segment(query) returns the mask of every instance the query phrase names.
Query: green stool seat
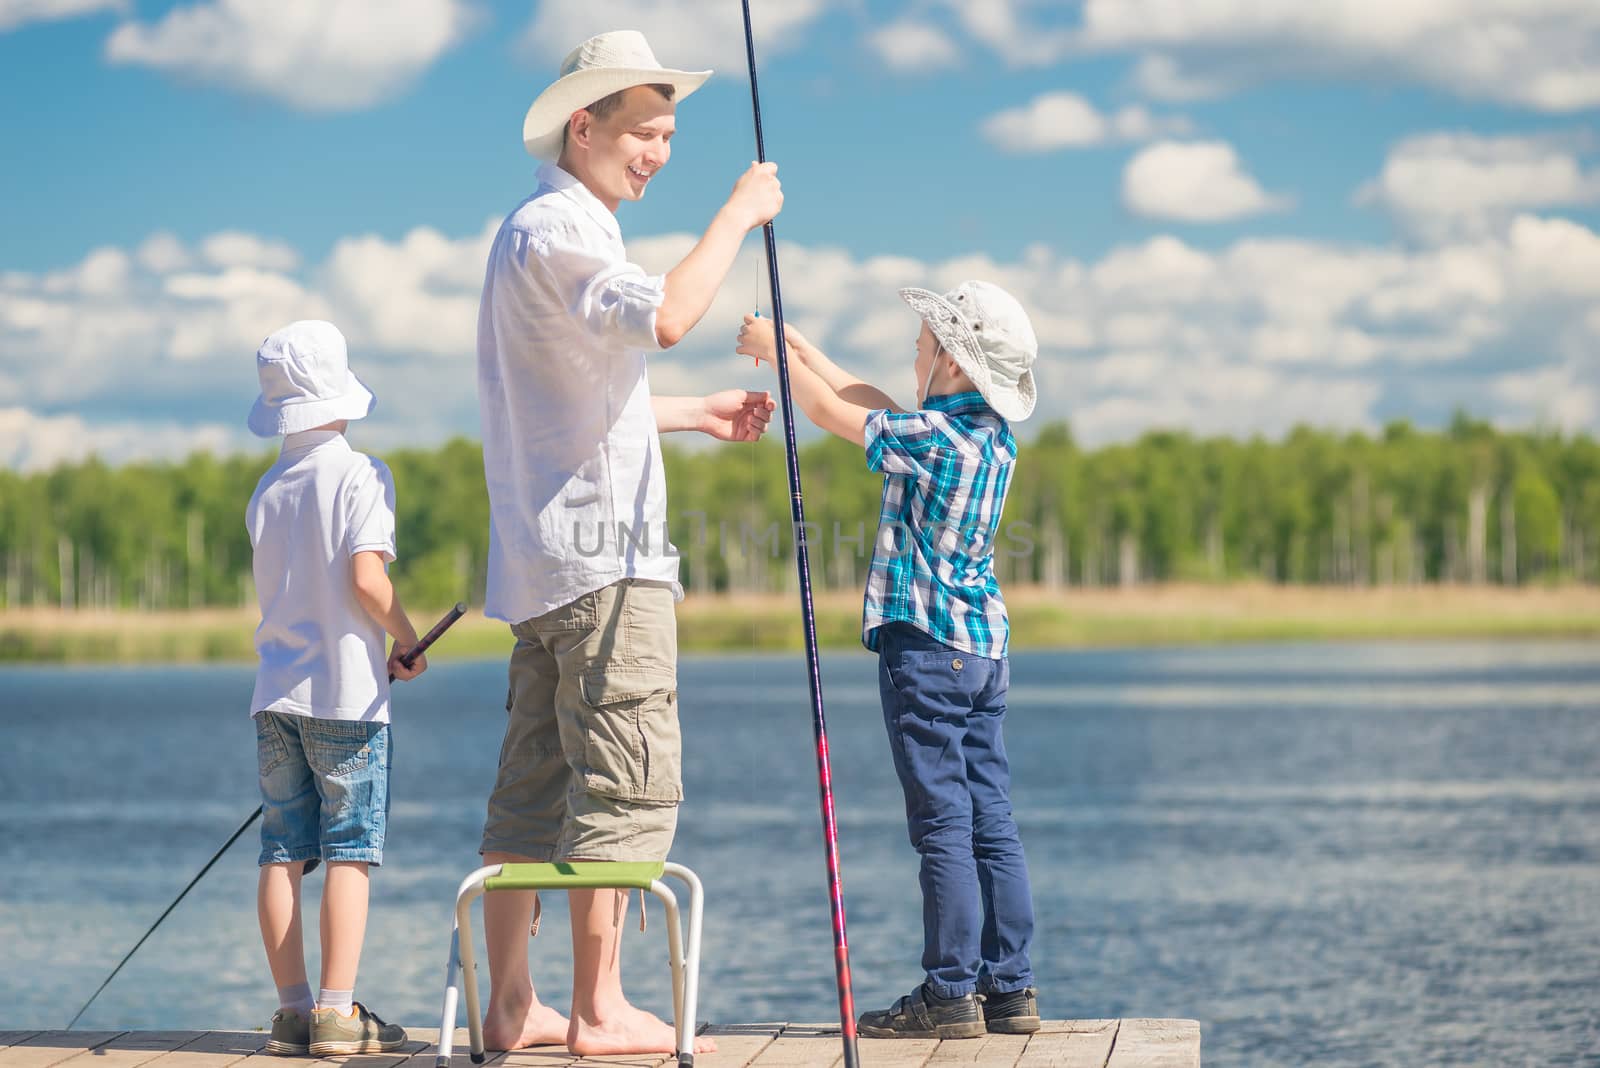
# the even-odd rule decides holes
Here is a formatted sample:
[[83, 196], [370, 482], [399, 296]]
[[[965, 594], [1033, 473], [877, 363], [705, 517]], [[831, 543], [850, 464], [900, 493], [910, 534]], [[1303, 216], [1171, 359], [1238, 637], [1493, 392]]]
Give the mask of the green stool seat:
[[500, 865], [500, 874], [486, 878], [483, 885], [486, 892], [501, 890], [578, 889], [594, 889], [609, 888], [649, 890], [664, 873], [666, 863], [557, 862], [553, 863], [517, 863]]

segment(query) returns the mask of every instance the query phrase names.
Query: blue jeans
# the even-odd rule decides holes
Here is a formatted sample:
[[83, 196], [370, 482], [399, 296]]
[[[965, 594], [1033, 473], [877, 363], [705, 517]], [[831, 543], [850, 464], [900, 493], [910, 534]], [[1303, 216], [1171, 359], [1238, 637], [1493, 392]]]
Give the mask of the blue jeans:
[[893, 760], [904, 791], [911, 843], [921, 857], [924, 935], [923, 965], [931, 990], [942, 998], [972, 993], [1006, 993], [1034, 985], [1029, 953], [1034, 923], [1029, 877], [1009, 798], [1010, 776], [1002, 736], [1010, 663], [968, 654], [941, 643], [915, 627], [898, 622], [880, 629], [880, 691]]

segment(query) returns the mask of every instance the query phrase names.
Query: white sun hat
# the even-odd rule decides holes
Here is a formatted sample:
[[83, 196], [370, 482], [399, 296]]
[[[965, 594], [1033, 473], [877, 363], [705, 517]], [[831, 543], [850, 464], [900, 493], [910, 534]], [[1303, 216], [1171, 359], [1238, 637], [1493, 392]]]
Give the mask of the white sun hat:
[[268, 336], [255, 354], [261, 390], [246, 423], [254, 434], [265, 438], [317, 428], [332, 421], [361, 419], [372, 411], [376, 403], [374, 395], [349, 371], [345, 338], [333, 324], [315, 319], [294, 322]]
[[983, 281], [966, 281], [943, 296], [921, 288], [902, 288], [899, 295], [922, 317], [945, 350], [973, 382], [987, 403], [1006, 420], [1019, 421], [1030, 417], [1036, 402], [1036, 388], [1031, 368], [1037, 357], [1038, 342], [1023, 305], [999, 286]]
[[613, 93], [640, 85], [667, 84], [675, 87], [675, 100], [687, 97], [707, 80], [713, 71], [689, 72], [661, 67], [642, 33], [631, 30], [619, 30], [593, 36], [568, 53], [561, 65], [558, 80], [545, 89], [531, 105], [524, 119], [523, 136], [525, 148], [532, 156], [554, 162], [561, 152], [563, 133], [573, 113]]

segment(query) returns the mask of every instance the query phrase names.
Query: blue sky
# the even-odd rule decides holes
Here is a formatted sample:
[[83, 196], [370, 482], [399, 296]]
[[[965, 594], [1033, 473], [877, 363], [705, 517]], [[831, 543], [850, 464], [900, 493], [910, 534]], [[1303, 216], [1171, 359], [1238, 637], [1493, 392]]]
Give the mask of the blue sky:
[[[754, 0], [767, 140], [788, 194], [778, 225], [788, 316], [842, 360], [909, 396], [913, 328], [893, 289], [987, 276], [1015, 291], [1034, 315], [1041, 339], [1039, 422], [1066, 418], [1088, 443], [1126, 439], [1152, 427], [1278, 435], [1296, 422], [1370, 430], [1395, 417], [1436, 426], [1458, 406], [1505, 424], [1600, 432], [1600, 8], [1587, 0], [1355, 0], [1345, 5], [1197, 0]], [[253, 393], [252, 351], [263, 335], [294, 317], [331, 317], [351, 338], [353, 363], [381, 396], [364, 441], [429, 443], [477, 429], [472, 377], [474, 312], [489, 228], [529, 190], [535, 165], [520, 149], [520, 116], [568, 48], [598, 29], [643, 28], [664, 63], [719, 71], [681, 110], [673, 160], [644, 201], [619, 213], [634, 256], [654, 270], [672, 265], [754, 153], [738, 4], [721, 0], [276, 0], [0, 0], [0, 390], [0, 462], [29, 469], [94, 451], [114, 457], [247, 447], [241, 419]], [[661, 393], [768, 383], [731, 354], [732, 327], [759, 287], [754, 238], [717, 307], [689, 342], [658, 360], [652, 379]]]

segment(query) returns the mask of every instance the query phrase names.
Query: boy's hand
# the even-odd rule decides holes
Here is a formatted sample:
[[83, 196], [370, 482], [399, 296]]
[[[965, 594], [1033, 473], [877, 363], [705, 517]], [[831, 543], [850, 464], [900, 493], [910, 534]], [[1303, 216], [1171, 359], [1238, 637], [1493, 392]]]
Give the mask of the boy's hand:
[[412, 680], [424, 672], [428, 668], [425, 654], [418, 655], [409, 668], [402, 662], [401, 658], [412, 646], [403, 646], [397, 641], [393, 646], [388, 660], [387, 669], [397, 680], [406, 681]]
[[[747, 314], [737, 337], [737, 353], [754, 357], [759, 361], [765, 361], [776, 365], [775, 331], [772, 320]], [[786, 350], [791, 357], [799, 358], [801, 347], [806, 343], [804, 338], [792, 325], [785, 323]]]
[[776, 405], [768, 391], [752, 391], [735, 388], [714, 393], [704, 397], [705, 413], [701, 428], [707, 434], [719, 440], [737, 442], [755, 442], [764, 434]]
[[727, 206], [747, 231], [762, 226], [776, 216], [781, 210], [784, 200], [777, 174], [777, 165], [771, 162], [759, 163], [753, 162], [750, 167], [738, 180], [727, 202]]

